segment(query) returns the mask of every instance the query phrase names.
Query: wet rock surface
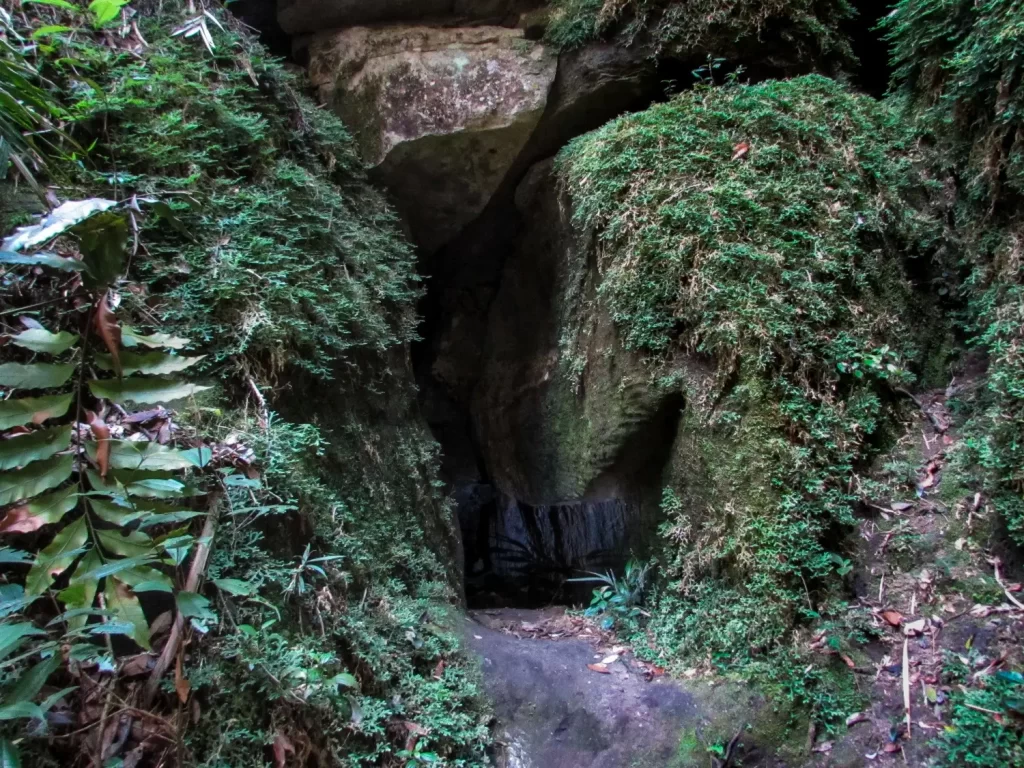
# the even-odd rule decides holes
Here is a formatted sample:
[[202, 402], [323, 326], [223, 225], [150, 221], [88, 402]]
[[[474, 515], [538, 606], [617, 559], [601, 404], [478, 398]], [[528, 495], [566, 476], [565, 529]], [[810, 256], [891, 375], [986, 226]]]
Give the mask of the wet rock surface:
[[[520, 623], [530, 627], [560, 614], [561, 608], [543, 611], [515, 610], [474, 612], [467, 622], [467, 643], [480, 659], [486, 693], [493, 700], [499, 721], [498, 734], [505, 746], [497, 764], [506, 768], [679, 768], [709, 765], [705, 742], [718, 744], [722, 733], [727, 741], [735, 731], [756, 720], [761, 702], [744, 689], [724, 685], [715, 690], [701, 683], [682, 683], [662, 676], [647, 681], [641, 667], [626, 653], [607, 665], [608, 674], [594, 672], [586, 665], [598, 663], [610, 649], [584, 639], [528, 639], [501, 630]], [[745, 766], [771, 766], [777, 763], [753, 747], [753, 739], [743, 739], [751, 742], [736, 751]]]

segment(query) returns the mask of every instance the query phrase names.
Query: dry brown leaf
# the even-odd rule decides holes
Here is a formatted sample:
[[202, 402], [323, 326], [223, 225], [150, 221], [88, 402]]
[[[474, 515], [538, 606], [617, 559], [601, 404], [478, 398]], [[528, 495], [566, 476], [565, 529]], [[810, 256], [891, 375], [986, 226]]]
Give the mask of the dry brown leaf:
[[442, 658], [437, 664], [432, 674], [432, 677], [439, 680], [443, 678], [445, 666], [445, 662]]
[[105, 479], [109, 469], [109, 461], [111, 448], [110, 441], [110, 429], [102, 419], [95, 413], [89, 410], [85, 411], [86, 418], [97, 444], [96, 460], [98, 465], [101, 477]]
[[869, 715], [865, 712], [860, 712], [849, 716], [846, 720], [847, 727], [851, 727], [856, 724], [862, 722], [869, 721], [870, 719]]
[[855, 662], [851, 659], [848, 655], [840, 653], [839, 655], [841, 659], [850, 669], [854, 669], [856, 666]]
[[812, 752], [817, 753], [828, 753], [832, 751], [833, 745], [833, 741], [825, 741], [813, 747]]
[[592, 664], [588, 664], [587, 668], [595, 672], [603, 674], [610, 674], [610, 672], [605, 664], [596, 663]]
[[288, 753], [295, 755], [295, 747], [288, 738], [280, 731], [276, 731], [273, 746], [275, 762], [275, 768], [285, 768]]
[[881, 613], [882, 618], [893, 627], [899, 627], [903, 620], [903, 615], [894, 610], [886, 610]]
[[179, 699], [183, 704], [187, 702], [190, 691], [190, 682], [184, 677], [182, 669], [182, 658], [180, 652], [177, 658], [175, 670], [175, 689], [178, 695]]
[[22, 505], [10, 509], [2, 521], [0, 521], [0, 534], [7, 533], [29, 533], [37, 530], [45, 524], [45, 520], [40, 517], [33, 516], [30, 512], [28, 505]]
[[749, 153], [751, 146], [748, 141], [742, 141], [734, 145], [732, 159], [734, 161], [745, 158]]
[[94, 316], [94, 325], [110, 354], [113, 368], [118, 378], [122, 378], [122, 369], [119, 356], [121, 340], [121, 329], [114, 314], [110, 309], [108, 301], [109, 290], [98, 299]]

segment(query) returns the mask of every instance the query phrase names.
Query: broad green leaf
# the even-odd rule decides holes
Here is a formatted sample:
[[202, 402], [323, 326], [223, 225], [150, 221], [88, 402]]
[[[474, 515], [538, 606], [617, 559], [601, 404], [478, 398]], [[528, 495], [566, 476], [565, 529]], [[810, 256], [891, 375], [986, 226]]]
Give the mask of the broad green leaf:
[[96, 530], [96, 536], [105, 549], [126, 558], [135, 558], [153, 556], [157, 555], [155, 546], [151, 537], [138, 531], [134, 531], [124, 535], [116, 531], [102, 530]]
[[157, 569], [146, 566], [137, 566], [120, 572], [117, 577], [120, 582], [130, 585], [135, 592], [154, 591], [173, 592], [173, 580], [168, 576]]
[[111, 470], [105, 480], [100, 477], [98, 473], [90, 469], [86, 472], [91, 486], [98, 491], [104, 491], [116, 497], [126, 494], [135, 497], [167, 499], [196, 494], [198, 490], [177, 479], [172, 472], [138, 470]]
[[34, 30], [31, 37], [34, 40], [49, 36], [66, 32], [73, 31], [69, 27], [57, 25], [47, 25]]
[[54, 576], [61, 574], [72, 564], [87, 540], [88, 532], [86, 518], [82, 516], [59, 532], [50, 545], [41, 552], [26, 577], [25, 590], [27, 598], [42, 594], [50, 585]]
[[176, 596], [176, 601], [178, 609], [184, 617], [193, 617], [205, 620], [216, 620], [217, 616], [210, 608], [210, 601], [205, 597], [197, 593], [185, 591], [180, 591]]
[[212, 450], [204, 446], [188, 449], [181, 453], [197, 468], [204, 468], [212, 459]]
[[93, 0], [89, 6], [89, 11], [93, 13], [95, 18], [95, 22], [97, 26], [103, 26], [119, 16], [122, 7], [127, 4], [128, 0]]
[[174, 565], [181, 565], [184, 561], [191, 547], [195, 541], [194, 537], [187, 535], [170, 535], [166, 537], [161, 537], [158, 542], [164, 549]]
[[78, 341], [79, 335], [63, 331], [55, 334], [40, 328], [24, 330], [10, 340], [16, 345], [37, 352], [58, 355], [64, 352]]
[[[95, 198], [85, 200], [67, 201], [41, 219], [38, 224], [19, 228], [13, 235], [3, 241], [2, 249], [6, 251], [19, 251], [45, 243], [79, 224], [95, 214], [105, 211], [117, 205], [116, 201]], [[52, 0], [47, 4], [57, 4]]]
[[122, 326], [122, 345], [128, 348], [143, 346], [155, 349], [162, 348], [178, 350], [182, 349], [190, 344], [190, 340], [162, 333], [156, 333], [149, 335], [142, 334], [130, 326]]
[[39, 706], [25, 701], [3, 706], [0, 706], [0, 721], [16, 719], [44, 719], [45, 715]]
[[103, 562], [98, 549], [94, 548], [84, 555], [68, 588], [59, 593], [59, 597], [67, 609], [81, 611], [67, 618], [70, 629], [79, 629], [87, 624], [98, 588], [98, 579], [90, 579], [86, 580], [79, 578], [79, 573], [87, 573], [100, 566]]
[[[149, 375], [155, 375], [172, 374], [186, 369], [202, 360], [205, 356], [188, 357], [157, 352], [141, 353], [121, 352], [119, 356], [124, 376], [139, 373]], [[104, 370], [114, 371], [112, 360], [109, 355], [99, 354], [96, 358], [97, 365]]]
[[0, 739], [0, 768], [22, 768], [22, 764], [20, 756], [20, 752], [17, 747], [7, 739]]
[[339, 685], [350, 688], [358, 689], [358, 682], [356, 678], [349, 673], [339, 673], [331, 678], [331, 681]]
[[89, 388], [95, 397], [108, 399], [120, 404], [131, 402], [142, 404], [163, 404], [191, 397], [197, 393], [211, 388], [207, 386], [203, 386], [162, 377], [143, 379], [95, 380], [89, 381]]
[[[136, 470], [169, 471], [198, 467], [195, 455], [168, 447], [155, 442], [139, 441], [110, 440], [110, 467], [119, 470]], [[91, 441], [86, 446], [89, 457], [95, 460], [97, 445]]]
[[33, 4], [38, 4], [58, 7], [75, 12], [80, 12], [81, 9], [77, 6], [65, 0], [22, 0], [22, 5]]
[[19, 550], [15, 550], [7, 547], [2, 547], [0, 550], [0, 564], [26, 564], [33, 561], [33, 554]]
[[36, 363], [29, 364], [11, 363], [0, 364], [0, 386], [11, 388], [30, 389], [42, 389], [58, 387], [66, 383], [74, 371], [76, 366], [72, 364], [58, 364]]
[[44, 266], [67, 271], [82, 271], [86, 268], [82, 262], [74, 259], [64, 258], [51, 253], [41, 253], [29, 255], [3, 250], [0, 254], [0, 264], [7, 264], [33, 266]]
[[151, 650], [149, 630], [149, 626], [138, 599], [127, 584], [120, 581], [115, 576], [106, 580], [104, 592], [108, 609], [114, 612], [119, 619], [133, 626], [130, 635], [137, 644], [145, 650]]
[[72, 229], [72, 233], [78, 236], [86, 270], [85, 285], [93, 289], [100, 289], [109, 285], [119, 276], [123, 269], [125, 250], [128, 238], [128, 226], [124, 215], [105, 210], [90, 217]]
[[252, 584], [243, 580], [228, 578], [212, 579], [216, 587], [234, 596], [250, 596], [255, 590]]
[[77, 485], [72, 484], [62, 489], [40, 496], [9, 509], [7, 515], [0, 523], [0, 531], [7, 533], [27, 533], [37, 530], [45, 525], [57, 523], [78, 504]]
[[32, 701], [55, 670], [60, 666], [61, 658], [60, 654], [55, 654], [49, 658], [43, 660], [24, 673], [20, 677], [10, 690], [4, 692], [0, 698], [7, 703], [15, 703], [25, 701]]
[[78, 686], [71, 686], [50, 694], [40, 705], [41, 709], [46, 712], [59, 702], [66, 695], [78, 689]]
[[81, 565], [76, 570], [72, 583], [80, 582], [85, 583], [91, 580], [97, 580], [141, 566], [147, 565], [155, 561], [151, 555], [143, 555], [128, 558], [113, 560], [100, 564], [84, 573]]
[[0, 659], [4, 659], [19, 648], [26, 637], [31, 636], [45, 635], [44, 631], [27, 622], [12, 624], [8, 623], [0, 624]]
[[179, 509], [171, 511], [165, 512], [146, 511], [139, 519], [139, 530], [159, 525], [177, 523], [186, 521], [198, 517], [204, 516], [207, 513], [189, 510]]
[[19, 584], [11, 584], [10, 583], [0, 585], [0, 617], [6, 617], [13, 613], [21, 611], [29, 604], [24, 595], [24, 587]]
[[138, 515], [137, 509], [120, 504], [115, 499], [93, 496], [89, 496], [88, 503], [94, 514], [106, 522], [121, 526], [126, 526], [136, 519]]
[[71, 426], [67, 425], [33, 432], [27, 435], [23, 435], [0, 440], [0, 471], [26, 465], [34, 461], [48, 458], [70, 446]]
[[62, 484], [73, 472], [74, 457], [69, 454], [31, 463], [22, 469], [4, 472], [0, 472], [0, 505], [5, 505], [34, 496]]
[[39, 425], [51, 418], [58, 418], [65, 415], [72, 401], [72, 393], [31, 398], [10, 399], [0, 403], [0, 430], [31, 423]]
[[178, 508], [165, 504], [149, 501], [136, 501], [130, 505], [118, 503], [118, 500], [99, 497], [90, 497], [89, 503], [95, 514], [105, 521], [121, 526], [126, 526], [138, 521], [140, 530], [157, 525], [182, 522], [204, 515], [206, 513]]

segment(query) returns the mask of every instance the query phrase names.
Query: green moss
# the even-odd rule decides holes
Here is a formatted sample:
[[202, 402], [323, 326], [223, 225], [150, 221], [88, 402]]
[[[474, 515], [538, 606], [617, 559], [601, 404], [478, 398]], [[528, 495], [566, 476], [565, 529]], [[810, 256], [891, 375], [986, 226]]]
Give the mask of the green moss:
[[948, 175], [957, 239], [951, 240], [949, 260], [962, 259], [951, 267], [966, 277], [957, 288], [958, 298], [966, 304], [962, 328], [970, 344], [989, 358], [985, 388], [966, 392], [959, 405], [967, 418], [956, 459], [963, 475], [975, 475], [977, 488], [986, 490], [1016, 541], [1024, 545], [1024, 498], [1021, 494], [1024, 462], [1024, 359], [1017, 353], [1024, 339], [1024, 289], [1019, 250], [1024, 222], [1019, 212], [1024, 201], [1024, 87], [1020, 84], [1024, 59], [1024, 9], [1020, 4], [990, 0], [978, 3], [967, 0], [902, 0], [883, 24], [893, 45], [894, 85], [907, 96], [908, 116], [936, 147], [929, 159], [937, 173]]
[[788, 45], [813, 57], [822, 53], [834, 53], [846, 58], [850, 56], [848, 45], [838, 32], [839, 22], [855, 13], [845, 0], [773, 0], [766, 2], [751, 0], [704, 0], [685, 2], [669, 0], [554, 0], [552, 16], [547, 28], [548, 41], [561, 48], [575, 48], [608, 36], [617, 31], [628, 41], [638, 38], [649, 40], [658, 51], [692, 53], [696, 51], [719, 52], [742, 40], [758, 39], [769, 29], [783, 37]]

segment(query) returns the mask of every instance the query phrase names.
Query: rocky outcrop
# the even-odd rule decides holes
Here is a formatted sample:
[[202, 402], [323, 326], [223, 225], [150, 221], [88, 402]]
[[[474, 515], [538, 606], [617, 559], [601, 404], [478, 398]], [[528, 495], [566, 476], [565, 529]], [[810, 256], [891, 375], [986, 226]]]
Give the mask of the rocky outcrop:
[[456, 20], [463, 23], [486, 21], [493, 24], [514, 23], [522, 12], [530, 10], [539, 4], [538, 0], [281, 0], [277, 8], [280, 26], [289, 34], [308, 34], [330, 29], [371, 24], [402, 22], [408, 23], [432, 19]]
[[556, 72], [556, 57], [542, 45], [526, 40], [519, 30], [496, 27], [449, 28], [400, 26], [379, 28], [359, 27], [315, 36], [310, 47], [310, 75], [322, 98], [352, 127], [375, 177], [389, 190], [406, 217], [414, 240], [429, 253], [446, 242], [482, 211], [532, 134], [543, 113]]

